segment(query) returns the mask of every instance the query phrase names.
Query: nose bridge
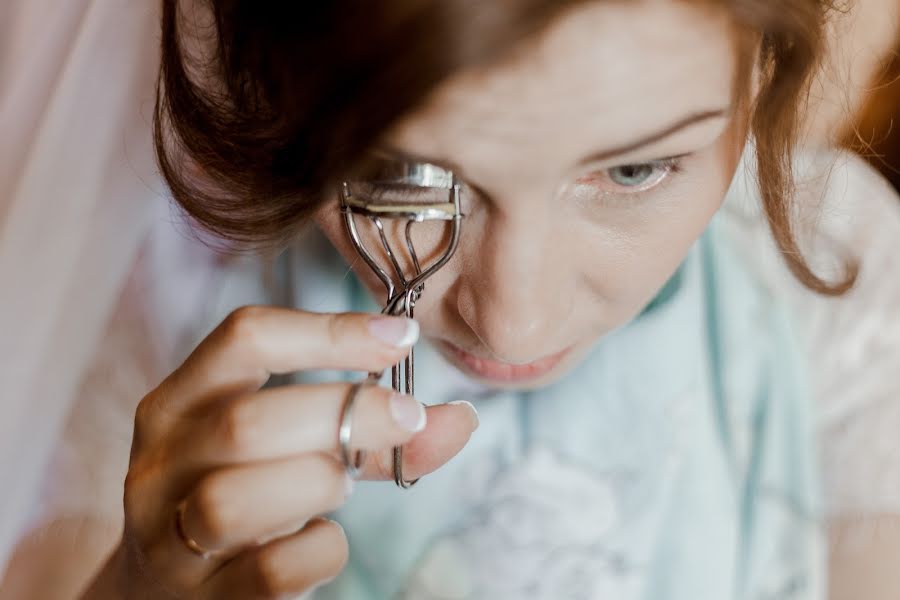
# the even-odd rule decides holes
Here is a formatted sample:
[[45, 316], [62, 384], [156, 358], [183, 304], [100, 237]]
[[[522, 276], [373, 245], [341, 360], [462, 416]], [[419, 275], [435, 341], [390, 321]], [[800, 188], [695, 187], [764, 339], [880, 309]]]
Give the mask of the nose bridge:
[[461, 296], [459, 310], [462, 317], [497, 359], [513, 363], [530, 361], [558, 350], [558, 320], [570, 311], [571, 295], [563, 282], [575, 280], [575, 274], [567, 271], [564, 261], [559, 260], [560, 245], [553, 243], [557, 225], [546, 218], [519, 213], [510, 215], [493, 215], [483, 224], [481, 239], [467, 245], [471, 250], [467, 262], [471, 267], [464, 276], [466, 293]]

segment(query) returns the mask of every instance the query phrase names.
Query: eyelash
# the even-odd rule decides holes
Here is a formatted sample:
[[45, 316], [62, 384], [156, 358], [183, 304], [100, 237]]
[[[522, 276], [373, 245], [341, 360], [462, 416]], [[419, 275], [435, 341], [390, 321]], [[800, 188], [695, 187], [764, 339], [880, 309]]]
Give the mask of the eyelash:
[[[652, 161], [619, 165], [594, 172], [586, 175], [576, 180], [576, 185], [584, 185], [596, 187], [600, 187], [597, 182], [598, 177], [603, 179], [615, 189], [605, 191], [612, 194], [627, 196], [634, 196], [654, 190], [669, 179], [683, 170], [683, 161], [687, 155], [680, 155]], [[633, 186], [626, 186], [612, 182], [608, 172], [626, 167], [644, 167], [648, 166], [662, 170], [659, 174], [649, 178], [650, 183], [641, 184]]]
[[423, 189], [418, 187], [399, 184], [382, 183], [374, 184], [365, 184], [365, 196], [374, 201], [404, 199], [415, 199], [423, 194]]
[[[595, 183], [589, 181], [599, 175], [609, 180], [608, 172], [614, 169], [630, 166], [638, 167], [651, 165], [657, 168], [662, 168], [663, 172], [654, 183], [645, 187], [640, 185], [631, 188], [613, 183], [618, 189], [614, 191], [606, 190], [607, 195], [633, 197], [655, 190], [674, 176], [682, 172], [684, 168], [684, 159], [689, 155], [685, 154], [651, 161], [619, 165], [594, 172], [581, 177], [575, 181], [575, 185], [583, 185], [593, 187], [600, 187]], [[364, 184], [366, 197], [372, 202], [387, 201], [418, 200], [425, 194], [421, 188], [400, 184], [383, 183], [375, 184]]]

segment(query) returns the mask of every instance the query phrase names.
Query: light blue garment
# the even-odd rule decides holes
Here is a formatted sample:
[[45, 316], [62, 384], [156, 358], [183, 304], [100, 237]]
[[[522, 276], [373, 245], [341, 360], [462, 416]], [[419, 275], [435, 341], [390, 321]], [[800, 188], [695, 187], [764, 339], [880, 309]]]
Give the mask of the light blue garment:
[[[785, 307], [751, 275], [751, 271], [720, 233], [721, 213], [694, 247], [674, 280], [642, 316], [601, 340], [579, 368], [552, 386], [532, 393], [493, 393], [468, 383], [424, 343], [417, 350], [417, 398], [431, 405], [463, 398], [475, 402], [482, 422], [468, 446], [453, 461], [406, 492], [391, 484], [361, 482], [349, 503], [335, 516], [345, 528], [352, 548], [349, 566], [337, 580], [314, 593], [315, 600], [450, 599], [492, 599], [795, 600], [823, 599], [824, 548], [811, 412], [802, 364]], [[293, 304], [313, 310], [375, 310], [341, 260], [325, 245], [310, 239], [292, 252]]]

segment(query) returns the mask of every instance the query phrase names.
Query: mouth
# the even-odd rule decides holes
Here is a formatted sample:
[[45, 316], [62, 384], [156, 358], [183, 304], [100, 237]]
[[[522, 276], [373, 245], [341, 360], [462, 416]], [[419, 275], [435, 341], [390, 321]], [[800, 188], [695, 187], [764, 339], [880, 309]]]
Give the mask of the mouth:
[[572, 348], [567, 348], [562, 351], [526, 364], [512, 364], [485, 358], [477, 357], [444, 340], [440, 344], [463, 371], [480, 379], [498, 383], [523, 383], [541, 379], [553, 370], [566, 356]]

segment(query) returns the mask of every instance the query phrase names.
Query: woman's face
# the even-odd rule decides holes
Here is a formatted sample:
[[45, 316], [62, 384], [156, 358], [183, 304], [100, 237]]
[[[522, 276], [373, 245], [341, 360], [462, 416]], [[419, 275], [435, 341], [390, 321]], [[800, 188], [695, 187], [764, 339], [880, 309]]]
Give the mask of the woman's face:
[[[461, 242], [453, 260], [431, 279], [415, 310], [424, 334], [462, 371], [495, 387], [533, 388], [553, 381], [577, 363], [598, 339], [638, 314], [673, 274], [721, 204], [737, 164], [746, 137], [746, 116], [736, 109], [735, 80], [738, 64], [733, 30], [724, 14], [699, 4], [660, 0], [590, 3], [567, 13], [513, 59], [480, 72], [466, 72], [446, 82], [424, 108], [405, 119], [382, 143], [379, 154], [447, 166], [463, 181]], [[315, 220], [377, 298], [384, 298], [384, 288], [351, 247], [335, 200], [320, 211]], [[432, 256], [445, 241], [443, 224], [414, 226], [420, 255]], [[362, 227], [369, 249], [380, 246], [368, 222]], [[396, 247], [402, 247], [399, 227], [392, 230]]]

